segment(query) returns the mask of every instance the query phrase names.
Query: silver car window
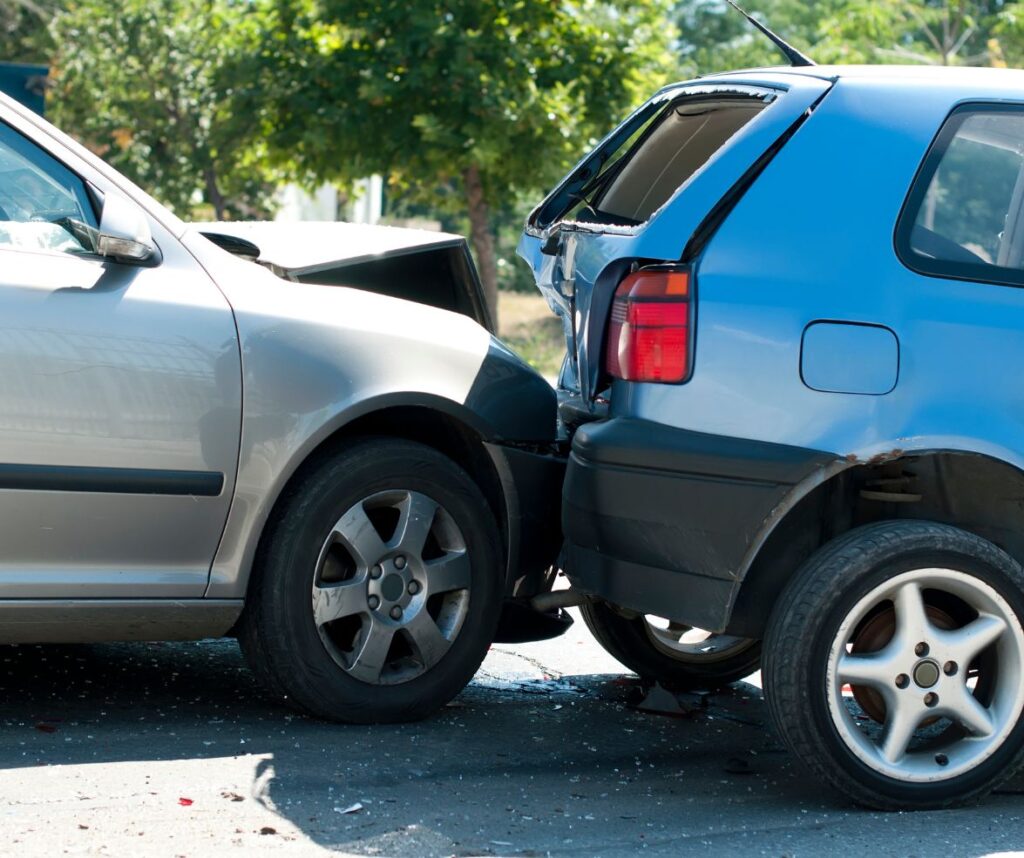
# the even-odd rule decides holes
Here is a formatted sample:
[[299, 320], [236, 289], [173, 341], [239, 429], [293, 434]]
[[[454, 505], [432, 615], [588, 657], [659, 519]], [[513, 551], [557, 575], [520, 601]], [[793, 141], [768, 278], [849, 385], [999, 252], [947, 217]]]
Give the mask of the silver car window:
[[93, 242], [97, 221], [83, 181], [59, 162], [8, 126], [0, 124], [0, 249], [77, 254], [90, 254], [94, 251]]

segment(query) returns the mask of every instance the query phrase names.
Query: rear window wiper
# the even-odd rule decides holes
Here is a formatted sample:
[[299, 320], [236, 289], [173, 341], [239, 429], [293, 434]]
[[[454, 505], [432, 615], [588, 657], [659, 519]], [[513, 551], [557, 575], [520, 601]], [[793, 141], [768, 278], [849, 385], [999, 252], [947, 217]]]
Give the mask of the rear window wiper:
[[585, 220], [580, 218], [581, 222], [612, 226], [632, 227], [641, 225], [643, 221], [635, 219], [622, 215], [607, 212], [589, 205], [590, 211], [594, 216]]

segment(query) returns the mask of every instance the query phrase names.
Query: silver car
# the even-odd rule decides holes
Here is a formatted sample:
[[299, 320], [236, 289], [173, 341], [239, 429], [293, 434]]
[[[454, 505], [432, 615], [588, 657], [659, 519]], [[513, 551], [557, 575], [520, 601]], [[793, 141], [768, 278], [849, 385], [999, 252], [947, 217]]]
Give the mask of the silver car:
[[547, 589], [560, 538], [556, 525], [563, 461], [557, 454], [555, 397], [549, 385], [493, 336], [464, 240], [455, 236], [333, 224], [187, 225], [57, 129], [10, 100], [0, 96], [0, 643], [194, 639], [237, 634], [249, 662], [273, 692], [315, 716], [352, 722], [420, 718], [448, 702], [472, 676], [493, 638], [549, 637], [565, 626], [558, 616], [530, 611], [528, 598]]

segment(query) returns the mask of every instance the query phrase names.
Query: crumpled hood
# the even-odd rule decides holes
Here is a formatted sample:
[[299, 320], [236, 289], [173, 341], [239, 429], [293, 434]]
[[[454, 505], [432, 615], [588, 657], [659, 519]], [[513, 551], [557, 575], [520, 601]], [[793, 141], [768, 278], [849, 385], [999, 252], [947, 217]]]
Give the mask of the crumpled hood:
[[331, 286], [344, 286], [425, 304], [468, 316], [488, 330], [495, 330], [466, 240], [458, 235], [426, 230], [327, 221], [311, 222], [221, 222], [192, 224], [198, 233], [239, 257], [254, 261], [285, 280]]
[[333, 221], [276, 222], [266, 221], [239, 221], [235, 222], [198, 222], [191, 225], [201, 232], [222, 234], [246, 240], [257, 246], [260, 252], [258, 260], [279, 275], [292, 279], [305, 279], [311, 274], [335, 268], [340, 264], [352, 265], [429, 248], [434, 249], [465, 245], [462, 236], [435, 231]]

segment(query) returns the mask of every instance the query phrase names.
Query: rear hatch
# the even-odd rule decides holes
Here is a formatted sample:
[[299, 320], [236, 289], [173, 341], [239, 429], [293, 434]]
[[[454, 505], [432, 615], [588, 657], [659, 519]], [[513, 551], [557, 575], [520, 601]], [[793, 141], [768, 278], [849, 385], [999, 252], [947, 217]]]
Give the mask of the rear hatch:
[[562, 318], [568, 350], [559, 385], [579, 395], [586, 408], [602, 388], [601, 354], [613, 295], [617, 286], [635, 263], [689, 261], [697, 254], [725, 212], [831, 86], [830, 80], [802, 74], [766, 72], [685, 83], [662, 90], [599, 144], [530, 215], [518, 252], [531, 266], [538, 286], [554, 312]]
[[493, 326], [478, 276], [465, 240], [462, 236], [434, 231], [338, 222], [214, 222], [192, 224], [206, 237], [233, 253], [264, 265], [282, 278], [298, 282], [351, 287], [438, 307], [467, 315], [493, 333]]

